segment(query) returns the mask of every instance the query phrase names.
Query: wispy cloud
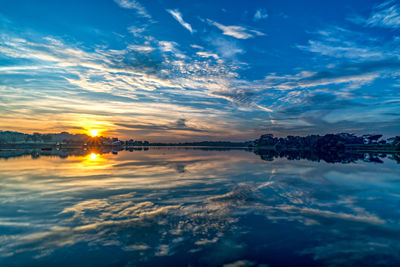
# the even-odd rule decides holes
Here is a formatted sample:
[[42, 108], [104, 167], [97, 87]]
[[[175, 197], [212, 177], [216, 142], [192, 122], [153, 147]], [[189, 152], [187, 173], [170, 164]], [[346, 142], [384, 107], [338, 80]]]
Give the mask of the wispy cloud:
[[380, 59], [392, 55], [392, 51], [385, 50], [386, 48], [379, 44], [368, 36], [343, 28], [335, 26], [337, 27], [329, 27], [311, 34], [315, 35], [315, 38], [309, 40], [307, 45], [298, 45], [296, 46], [302, 50], [325, 56], [336, 58], [356, 60], [362, 60], [374, 58], [375, 59]]
[[376, 26], [390, 28], [399, 28], [400, 26], [400, 7], [396, 4], [392, 4], [395, 2], [394, 1], [387, 1], [377, 6], [371, 15], [366, 22], [366, 25], [372, 26]]
[[114, 0], [119, 6], [123, 8], [136, 10], [137, 13], [142, 16], [150, 19], [151, 17], [151, 16], [148, 12], [145, 7], [136, 0]]
[[[197, 32], [195, 40], [187, 43], [173, 33], [159, 34], [162, 25], [146, 24], [150, 19], [123, 28], [117, 43], [112, 40], [107, 43], [79, 42], [71, 43], [58, 37], [5, 29], [0, 36], [0, 52], [6, 65], [0, 67], [0, 127], [11, 129], [10, 120], [24, 128], [39, 131], [74, 129], [80, 120], [105, 121], [113, 132], [126, 136], [133, 135], [137, 137], [150, 135], [150, 140], [203, 137], [228, 132], [233, 136], [250, 133], [249, 127], [263, 127], [269, 115], [277, 120], [274, 129], [295, 130], [296, 123], [286, 119], [296, 117], [308, 131], [307, 125], [330, 127], [336, 125], [331, 121], [325, 122], [323, 117], [314, 116], [313, 112], [324, 114], [345, 109], [360, 122], [365, 111], [355, 110], [367, 102], [378, 105], [389, 98], [398, 99], [398, 88], [394, 88], [400, 73], [399, 53], [399, 38], [394, 35], [377, 36], [369, 27], [374, 26], [395, 28], [399, 8], [396, 1], [390, 1], [374, 7], [368, 23], [366, 19], [361, 23], [365, 28], [346, 23], [346, 28], [334, 25], [306, 33], [310, 39], [300, 38], [297, 45], [292, 43], [285, 48], [276, 47], [263, 38], [254, 39], [250, 42], [244, 40], [265, 35], [257, 29], [228, 20], [228, 26], [212, 20], [202, 20], [208, 29]], [[138, 1], [114, 0], [121, 6], [141, 15], [141, 19], [150, 17], [149, 13]], [[195, 32], [191, 25], [184, 20], [179, 9], [167, 9], [166, 18], [171, 14], [188, 32]], [[266, 61], [278, 58], [291, 64], [277, 65], [276, 73], [270, 73]], [[267, 18], [266, 10], [260, 9], [246, 17], [257, 21]], [[54, 114], [55, 118], [66, 129], [46, 123], [43, 114]], [[332, 109], [312, 101], [322, 93], [331, 94], [332, 98], [327, 97], [316, 98], [327, 103]], [[266, 53], [260, 54], [254, 49], [265, 45], [265, 49], [272, 48], [273, 59]], [[387, 105], [385, 113], [395, 113], [396, 107]], [[295, 56], [293, 60], [284, 58], [285, 52]], [[301, 67], [293, 62], [301, 58]], [[161, 137], [163, 129], [169, 136]], [[347, 125], [348, 119], [343, 118], [343, 125]], [[384, 85], [377, 90], [374, 85]], [[220, 123], [215, 124], [216, 117]], [[359, 128], [366, 126], [360, 123]], [[188, 118], [183, 121], [178, 118]]]
[[253, 20], [256, 21], [257, 21], [268, 18], [269, 15], [268, 14], [265, 9], [261, 8], [262, 9], [257, 9], [254, 15]]
[[356, 24], [364, 25], [365, 26], [374, 27], [391, 28], [396, 29], [400, 27], [400, 7], [394, 0], [390, 0], [374, 6], [371, 13], [369, 17], [365, 17], [358, 14], [354, 14], [346, 19]]
[[173, 17], [175, 19], [185, 28], [190, 32], [193, 33], [193, 29], [192, 29], [191, 25], [183, 20], [182, 15], [179, 11], [178, 9], [173, 10], [169, 9], [167, 9], [167, 12], [171, 14]]
[[358, 45], [354, 43], [348, 42], [344, 43], [338, 42], [326, 42], [319, 40], [309, 40], [307, 45], [298, 45], [297, 47], [303, 50], [308, 51], [313, 53], [317, 53], [324, 56], [328, 56], [338, 58], [345, 58], [354, 59], [369, 58], [373, 57], [378, 58], [382, 58], [382, 52], [378, 49], [369, 48], [364, 46]]
[[249, 29], [243, 26], [234, 26], [236, 25], [226, 26], [212, 20], [208, 19], [207, 18], [207, 22], [212, 25], [213, 25], [222, 31], [224, 35], [231, 36], [238, 39], [246, 39], [253, 38], [256, 36], [261, 36], [265, 35], [265, 34], [259, 31], [251, 29]]
[[126, 48], [136, 51], [141, 52], [150, 52], [154, 50], [155, 48], [150, 46], [142, 45], [130, 45]]
[[[322, 69], [317, 72], [304, 72], [294, 75], [288, 75], [279, 77], [274, 75], [266, 77], [265, 82], [275, 89], [282, 90], [292, 90], [296, 88], [315, 88], [323, 86], [331, 86], [341, 84], [342, 86], [342, 90], [357, 89], [364, 85], [372, 82], [383, 75], [388, 72], [395, 72], [400, 70], [400, 61], [395, 58], [386, 59], [371, 61], [365, 61], [354, 63], [341, 64], [331, 68]], [[345, 87], [346, 84], [351, 87]]]
[[187, 124], [187, 120], [182, 118], [180, 119], [179, 119], [174, 122], [167, 124], [142, 124], [138, 124], [116, 123], [116, 124], [125, 128], [132, 129], [139, 131], [141, 130], [148, 131], [163, 133], [165, 134], [166, 133], [170, 132], [173, 134], [179, 132], [186, 132], [189, 134], [195, 132], [205, 132], [204, 130], [197, 128], [188, 126]]
[[[320, 112], [324, 114], [343, 108], [354, 111], [365, 95], [354, 96], [352, 91], [400, 69], [400, 62], [395, 58], [382, 57], [372, 61], [362, 55], [358, 58], [345, 54], [340, 58], [351, 61], [326, 68], [319, 67], [313, 71], [302, 71], [293, 75], [270, 74], [265, 79], [249, 81], [239, 77], [240, 63], [231, 62], [237, 54], [244, 53], [237, 40], [222, 37], [212, 38], [208, 41], [215, 51], [197, 47], [193, 55], [180, 51], [178, 43], [147, 38], [147, 43], [129, 45], [123, 50], [99, 49], [89, 52], [75, 46], [68, 45], [60, 39], [46, 38], [44, 42], [38, 43], [23, 39], [2, 35], [0, 51], [7, 58], [24, 59], [24, 64], [1, 68], [2, 75], [28, 75], [37, 79], [44, 77], [38, 84], [32, 81], [23, 86], [24, 81], [0, 89], [0, 94], [5, 104], [0, 106], [2, 113], [0, 125], [7, 125], [12, 118], [15, 123], [40, 131], [45, 127], [57, 129], [45, 122], [44, 114], [51, 114], [67, 130], [77, 125], [82, 119], [107, 122], [110, 128], [116, 133], [124, 135], [145, 136], [152, 141], [162, 140], [211, 138], [227, 131], [231, 135], [240, 135], [240, 125], [265, 124], [265, 111], [278, 121], [271, 129], [296, 132], [296, 127], [313, 123], [313, 127], [303, 127], [305, 132], [322, 127], [328, 129], [337, 125], [311, 116], [309, 112]], [[331, 88], [335, 88], [332, 98], [321, 98], [316, 102], [310, 96]], [[379, 96], [371, 103], [383, 103], [384, 96]], [[299, 124], [284, 119], [296, 116]], [[63, 88], [62, 95], [54, 92], [54, 88]], [[252, 113], [252, 121], [248, 122], [246, 113]], [[216, 118], [223, 118], [217, 126], [213, 122]], [[386, 104], [386, 111], [394, 111], [393, 107]], [[343, 101], [343, 97], [352, 99], [354, 103]], [[310, 51], [320, 57], [322, 51]], [[358, 124], [359, 129], [365, 129], [366, 124]], [[331, 39], [331, 34], [318, 34]], [[52, 81], [50, 77], [56, 74], [58, 79]], [[303, 109], [289, 109], [301, 105]], [[187, 121], [177, 118], [191, 118]], [[343, 120], [342, 127], [348, 124]], [[15, 119], [16, 111], [20, 115]]]
[[[0, 126], [4, 127], [16, 113], [9, 111], [16, 109], [20, 113], [18, 124], [25, 126], [19, 130], [28, 130], [46, 131], [44, 127], [51, 131], [70, 130], [83, 121], [100, 121], [107, 122], [107, 128], [121, 136], [146, 136], [151, 140], [173, 140], [177, 138], [188, 139], [213, 139], [212, 135], [222, 136], [223, 128], [228, 129], [230, 134], [237, 135], [243, 134], [234, 126], [240, 124], [240, 120], [232, 118], [233, 102], [238, 106], [244, 105], [258, 110], [257, 106], [220, 95], [218, 91], [228, 91], [236, 86], [232, 84], [238, 77], [235, 66], [221, 60], [217, 54], [200, 50], [200, 54], [188, 55], [178, 49], [179, 45], [171, 41], [160, 41], [146, 37], [144, 44], [129, 44], [125, 49], [119, 50], [100, 48], [90, 52], [67, 44], [61, 39], [47, 38], [40, 42], [34, 42], [20, 38], [15, 38], [2, 34], [1, 38], [3, 45], [0, 49], [4, 56], [15, 59], [25, 59], [26, 64], [0, 69], [2, 75], [35, 75], [37, 82], [30, 82], [30, 87], [34, 88], [34, 94], [22, 93], [26, 98], [16, 97], [21, 91], [18, 86], [23, 86], [23, 80], [17, 80], [12, 84], [0, 89], [2, 98], [6, 102], [12, 103], [0, 108], [3, 116], [0, 120]], [[45, 123], [43, 114], [53, 114], [55, 120], [60, 122], [62, 129]], [[149, 133], [143, 125], [155, 125], [161, 130]], [[222, 116], [226, 118], [217, 126], [212, 124], [213, 118]], [[183, 127], [188, 122], [181, 120], [174, 123], [175, 119], [183, 116], [190, 119], [190, 126]], [[63, 88], [62, 95], [53, 91], [55, 87]], [[48, 77], [58, 75], [54, 82]], [[33, 123], [22, 123], [28, 119]], [[135, 125], [136, 128], [122, 126]], [[161, 132], [169, 128], [170, 136], [167, 131]]]

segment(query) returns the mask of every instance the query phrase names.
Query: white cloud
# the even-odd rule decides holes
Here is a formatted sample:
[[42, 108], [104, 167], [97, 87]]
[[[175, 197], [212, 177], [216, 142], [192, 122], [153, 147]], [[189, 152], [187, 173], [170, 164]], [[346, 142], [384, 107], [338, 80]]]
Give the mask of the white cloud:
[[146, 29], [147, 28], [143, 27], [130, 26], [129, 28], [128, 26], [128, 31], [134, 35], [136, 37], [141, 36], [141, 35]]
[[225, 58], [229, 59], [233, 59], [235, 58], [237, 54], [241, 54], [246, 52], [241, 48], [238, 45], [235, 41], [231, 41], [221, 37], [219, 38], [209, 38], [209, 40], [210, 44], [214, 46], [218, 54]]
[[209, 57], [213, 57], [215, 59], [219, 59], [219, 56], [217, 54], [213, 53], [206, 52], [202, 51], [200, 51], [196, 53], [198, 56], [206, 58]]
[[185, 28], [192, 33], [193, 33], [193, 29], [192, 29], [191, 25], [183, 20], [182, 15], [179, 11], [178, 9], [173, 10], [169, 9], [167, 9], [167, 13], [168, 11], [173, 17], [175, 19]]
[[209, 19], [207, 19], [208, 23], [215, 26], [220, 29], [223, 33], [225, 35], [234, 37], [238, 39], [247, 39], [252, 38], [256, 36], [261, 36], [265, 35], [265, 34], [259, 31], [251, 29], [246, 28], [242, 26], [236, 26], [234, 25], [226, 26], [216, 22]]
[[268, 18], [269, 15], [267, 13], [265, 9], [257, 9], [257, 10], [254, 15], [253, 20], [256, 21], [257, 21]]
[[176, 49], [177, 43], [175, 42], [165, 41], [161, 41], [159, 42], [160, 48], [163, 52], [174, 52]]
[[150, 14], [147, 11], [138, 1], [134, 0], [114, 0], [120, 7], [128, 9], [134, 9], [140, 15], [147, 18], [151, 18]]
[[191, 47], [195, 49], [205, 49], [203, 47], [195, 44], [192, 44]]

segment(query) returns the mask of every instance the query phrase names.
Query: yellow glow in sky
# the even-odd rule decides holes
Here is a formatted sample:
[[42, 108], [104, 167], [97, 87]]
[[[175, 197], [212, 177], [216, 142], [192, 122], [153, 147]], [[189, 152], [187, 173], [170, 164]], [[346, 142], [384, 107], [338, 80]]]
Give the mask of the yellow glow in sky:
[[91, 129], [89, 132], [92, 137], [96, 137], [99, 133], [97, 129]]

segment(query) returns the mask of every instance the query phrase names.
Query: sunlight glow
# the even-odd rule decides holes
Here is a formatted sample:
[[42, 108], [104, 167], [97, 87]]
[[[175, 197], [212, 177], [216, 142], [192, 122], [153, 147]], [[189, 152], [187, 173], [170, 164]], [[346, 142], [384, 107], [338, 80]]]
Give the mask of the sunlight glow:
[[80, 168], [80, 170], [89, 171], [87, 170], [93, 171], [97, 170], [110, 168], [110, 164], [107, 164], [107, 160], [102, 154], [97, 152], [98, 151], [92, 151], [87, 154], [83, 156], [80, 157], [80, 162], [75, 165], [74, 167], [79, 170]]
[[97, 129], [91, 129], [89, 132], [92, 137], [96, 137], [99, 133]]

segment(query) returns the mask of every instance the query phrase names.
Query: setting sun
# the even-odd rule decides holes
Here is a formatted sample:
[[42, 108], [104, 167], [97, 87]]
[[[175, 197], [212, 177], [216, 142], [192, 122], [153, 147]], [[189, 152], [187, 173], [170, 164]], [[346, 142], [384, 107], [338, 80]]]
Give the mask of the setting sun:
[[94, 129], [91, 129], [89, 132], [92, 137], [96, 137], [99, 133], [98, 130]]

